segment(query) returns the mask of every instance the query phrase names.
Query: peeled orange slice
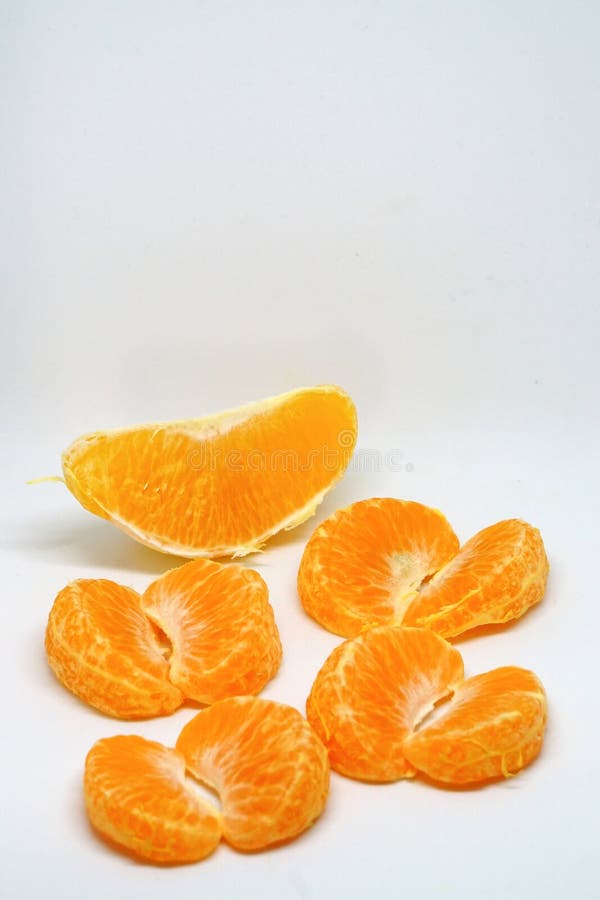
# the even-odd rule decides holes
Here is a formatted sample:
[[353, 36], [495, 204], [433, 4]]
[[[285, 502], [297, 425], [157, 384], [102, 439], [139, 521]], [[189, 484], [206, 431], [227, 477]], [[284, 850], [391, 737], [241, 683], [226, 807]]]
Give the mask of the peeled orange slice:
[[194, 790], [186, 777], [185, 761], [182, 756], [158, 743], [133, 735], [104, 738], [93, 746], [86, 758], [84, 780], [85, 804], [90, 821], [101, 834], [140, 857], [157, 863], [190, 862], [202, 859], [211, 853], [221, 841], [221, 822], [219, 813]]
[[435, 574], [431, 580], [423, 585], [408, 607], [402, 624], [428, 627], [448, 638], [482, 625], [500, 624], [520, 617], [543, 598], [549, 567], [540, 531], [518, 518], [499, 522], [482, 530], [464, 544], [459, 553]]
[[277, 672], [282, 658], [282, 648], [272, 608], [269, 603], [267, 585], [257, 571], [238, 565], [223, 565], [210, 560], [198, 559], [174, 569], [154, 581], [145, 591], [141, 600], [141, 608], [151, 620], [167, 637], [172, 647], [169, 657], [169, 678], [182, 692], [185, 697], [204, 703], [210, 703], [233, 695], [258, 693]]
[[[539, 679], [529, 671], [511, 666], [464, 680], [462, 658], [456, 649], [428, 629], [381, 625], [343, 643], [333, 651], [318, 674], [307, 701], [307, 718], [327, 747], [332, 768], [350, 777], [375, 782], [391, 781], [424, 773], [434, 780], [451, 784], [471, 784], [515, 774], [535, 758], [541, 749], [546, 722], [546, 697]], [[429, 723], [426, 718], [436, 704], [452, 695], [440, 717]]]
[[257, 572], [238, 565], [227, 566], [207, 560], [195, 560], [165, 574], [152, 583], [142, 597], [133, 590], [110, 581], [86, 579], [73, 582], [58, 593], [50, 614], [46, 634], [46, 649], [50, 665], [61, 682], [77, 696], [107, 714], [121, 718], [138, 718], [171, 713], [188, 698], [207, 704], [238, 693], [258, 693], [279, 669], [282, 654], [280, 640], [265, 582]]
[[[191, 720], [181, 733], [175, 751], [137, 736], [119, 736], [98, 741], [91, 749], [85, 763], [84, 792], [89, 819], [100, 833], [141, 857], [154, 862], [187, 862], [204, 858], [218, 845], [222, 836], [233, 846], [243, 850], [258, 850], [294, 838], [316, 821], [326, 804], [329, 782], [329, 765], [325, 749], [302, 715], [289, 706], [251, 697], [241, 697], [220, 701]], [[221, 811], [199, 795], [195, 782], [204, 784], [220, 795]]]
[[199, 713], [184, 728], [176, 744], [177, 749], [184, 757], [189, 771], [199, 780], [216, 790], [221, 800], [224, 836], [231, 845], [244, 850], [255, 850], [290, 839], [303, 831], [316, 820], [324, 808], [329, 789], [329, 765], [326, 751], [305, 718], [292, 707], [259, 698], [239, 697], [222, 701]]
[[141, 608], [139, 594], [130, 588], [105, 579], [79, 579], [66, 586], [58, 593], [50, 613], [46, 633], [46, 651], [49, 664], [62, 684], [83, 700], [106, 714], [122, 718], [132, 718], [170, 714], [183, 703], [183, 694], [169, 681], [169, 666], [163, 655], [157, 635]]
[[298, 573], [298, 591], [305, 610], [329, 631], [348, 637], [358, 635], [364, 628], [374, 625], [401, 621], [410, 598], [414, 597], [422, 582], [452, 558], [459, 549], [459, 541], [443, 514], [419, 503], [388, 498], [375, 498], [357, 502], [334, 513], [316, 529], [305, 548]]
[[446, 708], [438, 719], [407, 738], [404, 744], [404, 754], [414, 767], [434, 780], [456, 784], [472, 783], [514, 774], [533, 760], [541, 749], [546, 721], [546, 698], [542, 684], [533, 672], [515, 667], [504, 667], [468, 679], [458, 686]]
[[368, 781], [393, 781], [414, 775], [416, 770], [404, 755], [404, 743], [415, 727], [433, 708], [434, 704], [446, 696], [462, 682], [464, 675], [463, 661], [458, 651], [436, 634], [428, 630], [381, 626], [369, 630], [355, 639], [346, 641], [334, 649], [317, 675], [307, 702], [307, 718], [328, 749], [331, 766], [337, 771], [350, 777]]
[[240, 556], [256, 550], [278, 531], [293, 528], [311, 516], [322, 499], [345, 472], [356, 441], [357, 424], [355, 408], [349, 396], [337, 386], [326, 385], [294, 391], [201, 419], [144, 425], [85, 435], [71, 444], [63, 454], [63, 472], [67, 486], [82, 505], [91, 512], [110, 521], [136, 539], [158, 550], [188, 557]]
[[521, 616], [543, 597], [548, 573], [548, 562], [539, 531], [525, 522], [515, 519], [502, 521], [478, 533], [460, 549], [458, 539], [441, 513], [418, 503], [387, 498], [360, 501], [335, 513], [316, 529], [306, 546], [298, 572], [298, 591], [305, 610], [323, 626], [340, 635], [351, 638], [372, 625], [395, 624], [425, 626], [445, 637], [455, 636], [478, 626], [502, 623]]

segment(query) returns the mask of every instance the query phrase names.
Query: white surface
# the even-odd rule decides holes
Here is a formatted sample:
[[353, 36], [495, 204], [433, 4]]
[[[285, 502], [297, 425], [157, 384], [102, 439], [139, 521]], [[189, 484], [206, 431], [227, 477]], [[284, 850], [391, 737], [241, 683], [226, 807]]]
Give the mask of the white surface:
[[[0, 10], [2, 229], [1, 279], [2, 331], [3, 725], [2, 897], [59, 898], [257, 897], [588, 898], [598, 897], [597, 671], [599, 608], [593, 574], [598, 552], [598, 302], [600, 283], [599, 6], [592, 2], [467, 3], [305, 2], [42, 3], [14, 0]], [[304, 543], [318, 519], [353, 499], [379, 494], [413, 498], [441, 507], [462, 538], [504, 516], [524, 516], [542, 529], [552, 566], [548, 592], [541, 607], [504, 632], [460, 643], [469, 673], [512, 662], [535, 669], [549, 690], [550, 724], [542, 757], [517, 779], [476, 792], [441, 791], [415, 782], [374, 788], [334, 776], [327, 814], [309, 834], [281, 850], [246, 857], [223, 845], [206, 863], [172, 870], [138, 865], [106, 848], [88, 831], [79, 790], [83, 758], [95, 738], [133, 730], [171, 743], [190, 711], [143, 724], [121, 725], [81, 705], [57, 684], [46, 667], [42, 643], [46, 617], [56, 591], [75, 576], [108, 576], [140, 588], [174, 561], [142, 548], [81, 509], [61, 485], [23, 486], [27, 478], [59, 472], [59, 452], [75, 435], [95, 428], [198, 415], [303, 384], [339, 382], [356, 398], [360, 420], [359, 450], [401, 451], [401, 465], [371, 473], [357, 463], [313, 519], [252, 561], [268, 581], [286, 652], [283, 667], [264, 695], [302, 707], [312, 679], [336, 639], [303, 616], [295, 591], [295, 573]]]

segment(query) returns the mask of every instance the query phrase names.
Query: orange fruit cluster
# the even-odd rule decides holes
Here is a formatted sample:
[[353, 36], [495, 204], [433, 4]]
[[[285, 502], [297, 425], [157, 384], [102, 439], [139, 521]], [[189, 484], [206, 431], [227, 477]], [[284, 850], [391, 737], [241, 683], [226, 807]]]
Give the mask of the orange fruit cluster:
[[[482, 530], [462, 546], [442, 513], [412, 501], [373, 497], [337, 511], [317, 528], [305, 548], [298, 574], [298, 593], [306, 612], [322, 626], [346, 638], [325, 661], [312, 686], [304, 717], [292, 708], [255, 697], [279, 669], [282, 649], [265, 582], [254, 570], [210, 561], [207, 557], [244, 555], [261, 547], [268, 538], [307, 519], [346, 469], [356, 440], [356, 412], [349, 395], [332, 385], [294, 391], [207, 418], [95, 433], [76, 440], [62, 456], [66, 484], [83, 506], [152, 548], [198, 558], [157, 578], [142, 594], [105, 579], [82, 579], [67, 585], [56, 597], [45, 634], [50, 667], [69, 690], [104, 713], [127, 719], [169, 714], [188, 699], [209, 705], [185, 726], [173, 749], [134, 735], [102, 739], [90, 750], [85, 763], [84, 790], [89, 819], [100, 833], [119, 846], [153, 862], [189, 862], [207, 857], [223, 839], [240, 850], [256, 850], [294, 838], [319, 818], [328, 795], [330, 765], [340, 774], [374, 783], [420, 776], [439, 784], [474, 785], [513, 775], [536, 758], [542, 745], [547, 715], [545, 691], [534, 673], [511, 665], [466, 679], [461, 654], [446, 640], [478, 627], [515, 620], [543, 598], [549, 566], [539, 531], [520, 519], [505, 520]], [[198, 784], [217, 794], [221, 804], [207, 801]]]
[[[378, 782], [393, 781], [422, 773], [434, 780], [454, 784], [476, 783], [516, 773], [535, 758], [541, 747], [546, 720], [546, 697], [541, 683], [533, 673], [517, 667], [505, 667], [465, 680], [461, 654], [440, 636], [426, 629], [397, 626], [379, 626], [341, 644], [333, 651], [317, 675], [307, 702], [307, 718], [327, 748], [332, 768], [352, 778]], [[450, 697], [440, 716], [429, 723], [427, 717], [438, 703]]]
[[[169, 863], [197, 861], [209, 855], [224, 837], [229, 844], [241, 850], [258, 850], [297, 836], [316, 820], [325, 806], [329, 785], [329, 764], [325, 748], [307, 722], [294, 708], [254, 697], [240, 697], [219, 701], [195, 716], [181, 731], [174, 750], [132, 734], [99, 740], [89, 752], [85, 763], [84, 794], [89, 818], [100, 834], [149, 861]], [[220, 798], [221, 810], [198, 793], [195, 782], [211, 788]]]
[[169, 571], [151, 583], [142, 596], [132, 589], [104, 579], [80, 579], [60, 590], [50, 613], [46, 633], [46, 649], [49, 663], [59, 680], [77, 696], [108, 715], [128, 719], [170, 714], [188, 699], [208, 704], [238, 694], [257, 694], [276, 673], [281, 661], [282, 649], [265, 582], [256, 571], [237, 565], [227, 566], [201, 558]]
[[483, 625], [503, 623], [521, 616], [543, 597], [548, 573], [548, 562], [539, 530], [516, 518], [502, 521], [482, 530], [461, 547], [454, 532], [442, 513], [416, 502], [385, 498], [375, 498], [357, 502], [333, 514], [318, 527], [307, 543], [298, 574], [298, 591], [305, 610], [324, 627], [344, 637], [354, 637], [368, 627], [385, 624], [400, 624], [427, 627], [448, 639]]

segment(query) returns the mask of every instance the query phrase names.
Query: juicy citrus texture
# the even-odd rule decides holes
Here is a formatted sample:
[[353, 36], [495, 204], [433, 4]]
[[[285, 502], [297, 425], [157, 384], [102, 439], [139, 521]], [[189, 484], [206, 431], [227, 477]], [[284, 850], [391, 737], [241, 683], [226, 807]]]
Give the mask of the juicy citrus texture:
[[216, 790], [221, 798], [224, 836], [235, 847], [245, 850], [256, 850], [294, 837], [314, 822], [324, 808], [329, 788], [329, 766], [326, 750], [306, 720], [294, 708], [263, 699], [241, 697], [225, 700], [201, 712], [184, 727], [176, 746], [184, 757], [189, 771], [199, 780]]
[[122, 718], [154, 716], [171, 713], [183, 703], [182, 693], [169, 681], [169, 668], [150, 622], [141, 610], [139, 594], [132, 589], [104, 579], [80, 579], [69, 584], [58, 593], [50, 613], [46, 633], [46, 650], [49, 663], [59, 680], [72, 692], [86, 702], [107, 714]]
[[477, 782], [500, 777], [508, 777], [530, 763], [538, 754], [542, 745], [547, 713], [546, 697], [542, 684], [534, 673], [517, 667], [504, 667], [468, 679], [457, 688], [443, 713], [438, 719], [407, 738], [403, 747], [406, 757], [421, 772], [438, 781], [459, 784]]
[[201, 419], [153, 424], [85, 435], [72, 443], [63, 454], [63, 468], [66, 485], [86, 509], [110, 521], [141, 542], [162, 551], [190, 557], [241, 555], [254, 551], [279, 530], [293, 527], [310, 517], [327, 492], [342, 476], [355, 445], [357, 425], [355, 408], [349, 396], [338, 387], [325, 385], [295, 391]]
[[153, 582], [142, 596], [141, 605], [144, 612], [167, 636], [173, 647], [169, 660], [171, 681], [185, 696], [205, 704], [238, 694], [257, 694], [278, 670], [282, 656], [281, 644], [272, 609], [269, 603], [267, 585], [257, 572], [239, 565], [224, 565], [200, 558], [168, 572]]
[[309, 614], [330, 631], [348, 637], [358, 635], [366, 626], [400, 622], [411, 598], [415, 596], [423, 580], [435, 572], [455, 555], [459, 547], [458, 539], [442, 514], [419, 503], [388, 498], [375, 498], [358, 502], [336, 512], [316, 529], [305, 548], [298, 575], [298, 591], [304, 607]]
[[[199, 714], [182, 730], [175, 751], [133, 735], [100, 740], [90, 751], [86, 760], [84, 782], [86, 806], [91, 823], [106, 837], [146, 859], [156, 862], [185, 862], [202, 859], [216, 847], [222, 837], [241, 850], [258, 850], [297, 836], [316, 820], [326, 804], [329, 782], [329, 764], [325, 749], [307, 722], [296, 710], [278, 703], [250, 697], [225, 699]], [[222, 812], [215, 810], [209, 802], [199, 797], [192, 778], [214, 789], [221, 796]]]
[[478, 533], [460, 549], [458, 540], [445, 518], [437, 511], [417, 503], [391, 499], [371, 499], [357, 502], [335, 513], [317, 528], [305, 548], [298, 574], [298, 591], [305, 610], [327, 629], [346, 637], [352, 637], [369, 627], [380, 624], [399, 624], [425, 626], [445, 637], [455, 636], [478, 626], [502, 623], [521, 616], [543, 597], [548, 573], [548, 562], [539, 531], [523, 521], [514, 519], [502, 521]]
[[549, 567], [540, 532], [522, 520], [512, 519], [499, 522], [480, 531], [463, 546], [457, 555], [425, 584], [408, 608], [403, 623], [431, 628], [446, 637], [452, 637], [479, 626], [489, 624], [499, 624], [518, 618], [543, 598]]
[[[339, 773], [367, 781], [394, 781], [423, 772], [436, 780], [456, 784], [474, 783], [515, 773], [534, 759], [541, 747], [546, 720], [546, 702], [543, 686], [533, 673], [510, 666], [464, 681], [463, 661], [457, 650], [429, 629], [382, 625], [336, 647], [318, 673], [306, 704], [307, 718], [329, 751], [330, 764]], [[418, 726], [441, 700], [453, 695], [443, 716], [417, 731]]]
[[[541, 747], [546, 720], [546, 702], [542, 685], [533, 673], [511, 666], [463, 681], [463, 661], [458, 651], [431, 630], [398, 626], [379, 626], [343, 643], [333, 651], [318, 674], [307, 701], [307, 718], [327, 747], [332, 767], [344, 775], [368, 781], [392, 781], [421, 772], [436, 780], [453, 784], [475, 783], [515, 773], [534, 759]], [[435, 704], [453, 694], [442, 717], [416, 730]]]
[[208, 703], [236, 693], [258, 693], [277, 671], [282, 657], [280, 638], [268, 598], [268, 588], [258, 573], [233, 564], [228, 566], [206, 560], [196, 560], [169, 572], [152, 583], [142, 597], [129, 588], [104, 580], [78, 580], [60, 591], [50, 613], [46, 635], [46, 650], [50, 665], [61, 682], [77, 696], [109, 715], [128, 719], [170, 714], [187, 699]]
[[103, 738], [93, 746], [85, 759], [84, 792], [87, 812], [91, 822], [100, 833], [144, 859], [159, 863], [191, 862], [204, 858], [214, 850], [221, 840], [221, 823], [219, 814], [192, 789], [186, 779], [185, 761], [180, 754], [157, 743], [134, 735]]
[[392, 781], [415, 774], [415, 769], [406, 758], [403, 749], [406, 738], [439, 700], [448, 695], [464, 678], [462, 658], [456, 649], [430, 630], [381, 626], [369, 630], [357, 638], [344, 642], [332, 652], [318, 674], [307, 701], [307, 718], [327, 748], [331, 765], [336, 771], [354, 778], [370, 781]]

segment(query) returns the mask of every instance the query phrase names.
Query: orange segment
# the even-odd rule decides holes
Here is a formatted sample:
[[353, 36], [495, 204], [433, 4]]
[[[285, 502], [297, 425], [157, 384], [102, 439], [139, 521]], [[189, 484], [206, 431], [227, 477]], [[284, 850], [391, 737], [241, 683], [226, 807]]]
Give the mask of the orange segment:
[[177, 742], [177, 748], [185, 758], [188, 769], [197, 779], [216, 790], [221, 798], [224, 836], [231, 845], [244, 850], [255, 850], [293, 838], [313, 823], [322, 812], [328, 794], [329, 766], [325, 749], [305, 719], [293, 708], [267, 700], [240, 696], [222, 701], [199, 713], [183, 730]]
[[467, 542], [456, 556], [439, 571], [420, 591], [407, 610], [402, 624], [428, 627], [447, 638], [482, 625], [503, 623], [521, 616], [532, 606], [542, 599], [545, 589], [549, 567], [540, 532], [528, 523], [515, 519], [499, 522], [482, 530]]
[[190, 557], [240, 555], [254, 551], [279, 530], [292, 528], [308, 518], [345, 470], [356, 442], [356, 411], [350, 397], [338, 387], [325, 385], [295, 391], [201, 419], [146, 425], [85, 435], [74, 442], [63, 454], [63, 470], [67, 486], [86, 509], [110, 521], [141, 542], [162, 551]]
[[221, 840], [221, 823], [219, 814], [195, 792], [186, 780], [184, 759], [180, 754], [157, 743], [132, 735], [112, 737], [98, 741], [89, 752], [85, 762], [84, 791], [87, 811], [91, 822], [99, 832], [119, 845], [152, 862], [173, 863], [191, 862], [202, 859], [213, 851]]
[[145, 613], [165, 633], [173, 645], [170, 660], [170, 679], [187, 697], [206, 704], [232, 695], [258, 693], [279, 669], [282, 653], [279, 636], [272, 609], [269, 603], [267, 586], [258, 573], [238, 565], [225, 565], [200, 559], [171, 570], [151, 584], [142, 597], [141, 604]]
[[459, 686], [443, 714], [434, 722], [407, 738], [404, 744], [404, 751], [407, 758], [417, 769], [435, 780], [456, 784], [466, 784], [514, 774], [533, 760], [541, 750], [547, 715], [546, 699], [543, 686], [535, 674], [527, 670], [514, 667], [504, 667], [469, 679]]
[[423, 581], [451, 559], [458, 550], [458, 539], [442, 514], [419, 503], [388, 498], [376, 498], [357, 502], [331, 516], [316, 529], [305, 548], [298, 575], [298, 591], [305, 610], [322, 625], [333, 632], [348, 637], [356, 636], [365, 628], [375, 625], [400, 623], [408, 605]]
[[68, 585], [57, 595], [49, 617], [46, 633], [46, 650], [49, 663], [58, 678], [67, 688], [86, 702], [107, 714], [122, 718], [134, 718], [169, 714], [182, 704], [182, 693], [169, 680], [169, 670], [152, 627], [140, 607], [140, 596], [133, 590], [105, 579], [80, 579]]
[[327, 748], [332, 767], [343, 774], [368, 781], [392, 781], [415, 774], [415, 770], [404, 754], [404, 740], [440, 699], [447, 695], [463, 678], [463, 663], [459, 652], [430, 630], [383, 626], [368, 630], [357, 638], [344, 642], [333, 651], [318, 674], [307, 701], [307, 718]]

